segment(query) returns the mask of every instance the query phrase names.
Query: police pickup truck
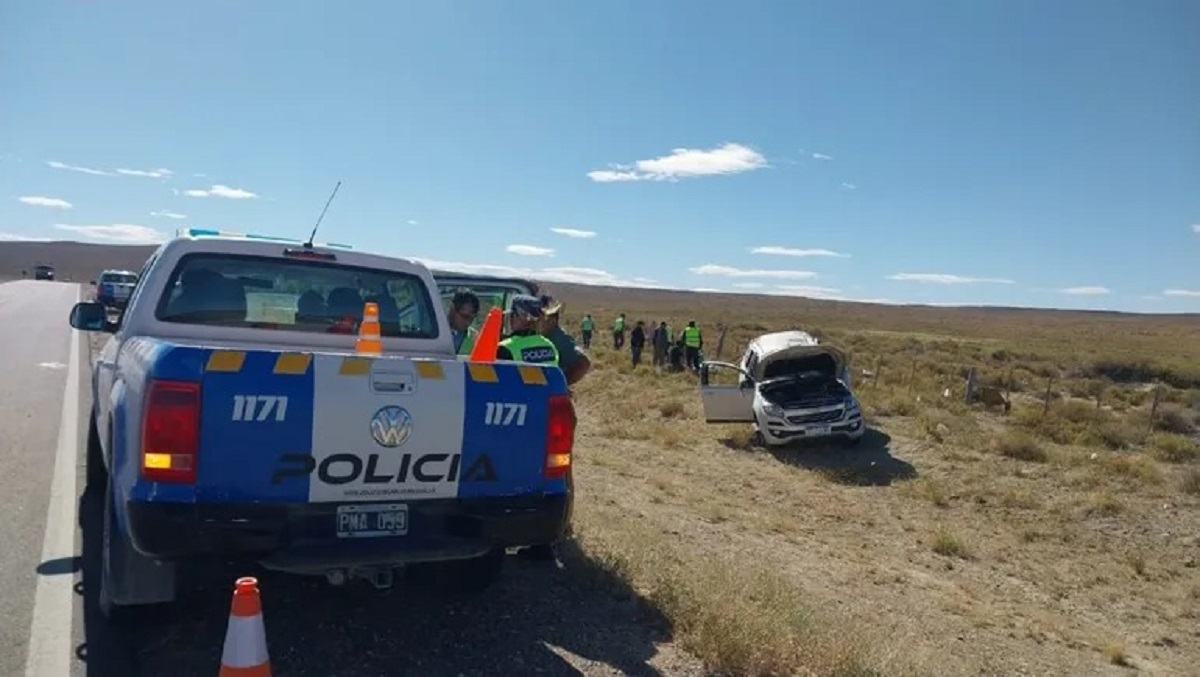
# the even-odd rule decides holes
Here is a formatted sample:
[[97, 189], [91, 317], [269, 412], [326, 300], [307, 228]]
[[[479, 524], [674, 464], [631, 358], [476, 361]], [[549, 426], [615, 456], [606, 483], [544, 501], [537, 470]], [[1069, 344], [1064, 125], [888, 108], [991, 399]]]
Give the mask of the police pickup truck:
[[[435, 278], [420, 262], [356, 252], [342, 246], [187, 229], [155, 250], [143, 268], [124, 312], [114, 322], [99, 302], [78, 303], [69, 318], [75, 329], [112, 333], [94, 366], [87, 457], [89, 486], [104, 488], [100, 607], [107, 619], [124, 619], [141, 606], [174, 601], [180, 564], [205, 558], [254, 561], [271, 570], [325, 576], [333, 585], [361, 577], [381, 588], [391, 586], [396, 571], [410, 568], [455, 591], [480, 591], [499, 575], [507, 548], [550, 545], [566, 532], [572, 511], [571, 460], [576, 418], [563, 375], [557, 368], [512, 362], [472, 362], [456, 357]], [[356, 353], [357, 326], [369, 301], [378, 305], [382, 356]]]

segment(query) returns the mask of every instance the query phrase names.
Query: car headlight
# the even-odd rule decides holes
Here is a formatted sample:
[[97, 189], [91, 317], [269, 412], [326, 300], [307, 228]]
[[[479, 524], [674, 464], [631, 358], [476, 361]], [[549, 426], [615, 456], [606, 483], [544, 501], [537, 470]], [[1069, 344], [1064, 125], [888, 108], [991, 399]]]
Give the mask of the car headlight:
[[858, 412], [860, 409], [860, 405], [856, 398], [852, 396], [845, 401], [845, 405], [847, 413], [850, 414]]
[[762, 407], [763, 413], [769, 416], [778, 417], [782, 417], [784, 412], [782, 407], [771, 403], [764, 403]]

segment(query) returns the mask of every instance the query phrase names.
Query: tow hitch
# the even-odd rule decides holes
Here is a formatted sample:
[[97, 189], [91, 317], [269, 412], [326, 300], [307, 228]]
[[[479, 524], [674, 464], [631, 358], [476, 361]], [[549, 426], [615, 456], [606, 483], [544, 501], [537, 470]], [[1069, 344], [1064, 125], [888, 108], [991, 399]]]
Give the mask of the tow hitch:
[[329, 584], [341, 588], [349, 579], [359, 579], [366, 580], [377, 589], [384, 590], [393, 587], [395, 580], [395, 568], [391, 566], [375, 566], [371, 567], [359, 567], [350, 569], [338, 568], [327, 570], [325, 576]]

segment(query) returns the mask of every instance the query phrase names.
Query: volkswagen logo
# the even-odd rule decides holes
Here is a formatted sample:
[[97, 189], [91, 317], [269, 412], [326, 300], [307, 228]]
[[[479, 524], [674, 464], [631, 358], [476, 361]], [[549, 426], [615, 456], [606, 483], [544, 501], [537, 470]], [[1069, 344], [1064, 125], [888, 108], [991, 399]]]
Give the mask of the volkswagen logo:
[[409, 412], [401, 406], [385, 406], [376, 411], [370, 422], [370, 432], [375, 442], [381, 446], [389, 448], [394, 448], [403, 445], [411, 434], [413, 421]]

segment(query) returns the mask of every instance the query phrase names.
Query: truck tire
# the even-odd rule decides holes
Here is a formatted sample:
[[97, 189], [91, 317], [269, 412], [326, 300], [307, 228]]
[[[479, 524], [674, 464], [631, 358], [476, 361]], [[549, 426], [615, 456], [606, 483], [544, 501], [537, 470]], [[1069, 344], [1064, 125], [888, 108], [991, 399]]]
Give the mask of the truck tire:
[[[117, 526], [113, 490], [110, 482], [105, 485], [105, 493], [97, 606], [103, 618], [113, 626], [130, 626], [148, 620], [152, 612], [175, 599], [176, 589], [175, 565], [166, 563], [160, 563], [146, 557], [135, 550], [128, 536], [119, 533]], [[124, 599], [118, 600], [113, 594], [119, 590]]]
[[86, 454], [86, 473], [87, 489], [98, 488], [106, 485], [107, 478], [107, 470], [104, 464], [103, 451], [100, 441], [98, 426], [96, 420], [94, 406], [89, 419]]
[[132, 607], [116, 604], [112, 597], [112, 592], [114, 585], [113, 577], [124, 575], [119, 556], [120, 543], [113, 543], [114, 539], [122, 539], [117, 530], [111, 485], [106, 483], [104, 499], [100, 565], [98, 574], [99, 586], [97, 597], [97, 606], [103, 618], [112, 625], [123, 626], [132, 624], [136, 619], [136, 607]]

